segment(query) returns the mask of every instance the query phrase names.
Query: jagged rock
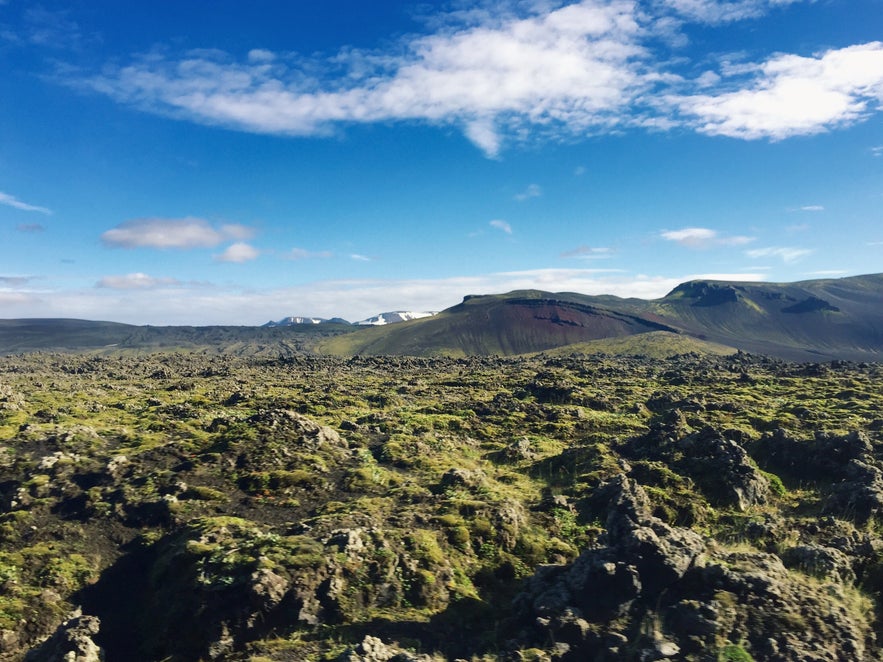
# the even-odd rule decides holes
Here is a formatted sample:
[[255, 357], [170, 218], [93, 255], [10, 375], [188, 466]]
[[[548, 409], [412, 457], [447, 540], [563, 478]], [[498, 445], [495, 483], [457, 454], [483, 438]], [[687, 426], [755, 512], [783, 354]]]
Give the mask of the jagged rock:
[[778, 557], [760, 552], [723, 552], [703, 568], [696, 568], [686, 586], [703, 586], [703, 592], [693, 592], [693, 599], [718, 602], [719, 617], [709, 619], [718, 625], [717, 634], [731, 641], [745, 641], [756, 658], [781, 660], [785, 662], [857, 660], [877, 659], [875, 636], [869, 624], [853, 605], [852, 600], [838, 583], [817, 584], [787, 570]]
[[704, 550], [705, 544], [701, 536], [688, 529], [671, 527], [652, 515], [652, 509], [647, 495], [638, 483], [622, 474], [610, 481], [599, 490], [599, 498], [607, 498], [610, 508], [606, 526], [608, 543], [618, 558], [626, 560], [637, 568], [645, 590], [654, 593], [680, 578]]
[[854, 431], [846, 435], [836, 435], [818, 432], [812, 440], [801, 440], [790, 437], [783, 429], [777, 429], [772, 433], [763, 435], [752, 450], [753, 457], [763, 466], [769, 466], [775, 473], [781, 473], [803, 479], [828, 480], [846, 477], [850, 461], [862, 459], [866, 461], [873, 451], [873, 445], [864, 433]]
[[527, 437], [523, 437], [512, 442], [502, 450], [495, 454], [495, 458], [499, 461], [512, 463], [536, 459], [537, 455], [532, 449], [531, 441]]
[[26, 662], [103, 662], [104, 658], [103, 650], [91, 639], [100, 631], [100, 620], [96, 617], [78, 613], [59, 626], [57, 630], [44, 643], [28, 652], [24, 658]]
[[[584, 551], [570, 566], [543, 566], [527, 583], [526, 590], [518, 600], [542, 620], [537, 623], [547, 629], [556, 630], [562, 628], [562, 615], [570, 614], [593, 621], [608, 622], [628, 615], [636, 602], [655, 604], [660, 593], [677, 581], [691, 568], [705, 547], [704, 539], [689, 530], [670, 527], [652, 515], [649, 501], [642, 487], [624, 475], [619, 475], [601, 486], [594, 497], [608, 506], [606, 547]], [[599, 647], [600, 640], [582, 641], [583, 646]], [[567, 641], [575, 645], [581, 642]]]
[[[858, 459], [850, 459], [843, 472], [844, 477], [840, 482], [833, 485], [830, 493], [823, 503], [823, 512], [836, 514], [853, 520], [862, 525], [883, 513], [883, 472], [879, 467]], [[869, 456], [868, 460], [873, 461]]]
[[856, 577], [848, 557], [842, 552], [836, 549], [812, 543], [796, 546], [785, 550], [781, 557], [786, 566], [816, 577], [850, 584], [854, 582]]
[[315, 450], [323, 447], [346, 448], [347, 444], [336, 431], [329, 427], [321, 425], [297, 412], [283, 409], [263, 410], [246, 420], [251, 425], [259, 426], [263, 428], [282, 433], [287, 437], [297, 437], [302, 444]]
[[249, 578], [248, 583], [256, 611], [261, 612], [267, 612], [276, 607], [286, 595], [290, 583], [283, 577], [266, 568], [259, 568]]
[[512, 500], [506, 500], [499, 505], [494, 514], [494, 520], [500, 545], [505, 550], [510, 551], [514, 549], [517, 544], [519, 532], [524, 525], [527, 519], [527, 515], [523, 505], [520, 502]]
[[766, 502], [770, 492], [769, 481], [755, 466], [747, 452], [734, 441], [723, 438], [710, 428], [706, 428], [701, 431], [685, 437], [678, 441], [677, 446], [683, 453], [683, 459], [677, 463], [678, 468], [695, 481], [711, 503], [724, 506], [734, 506], [743, 511], [753, 505], [760, 505]]
[[452, 468], [445, 473], [442, 477], [439, 485], [442, 490], [446, 489], [462, 487], [468, 489], [475, 489], [480, 487], [485, 483], [487, 476], [482, 470], [472, 470], [457, 468]]

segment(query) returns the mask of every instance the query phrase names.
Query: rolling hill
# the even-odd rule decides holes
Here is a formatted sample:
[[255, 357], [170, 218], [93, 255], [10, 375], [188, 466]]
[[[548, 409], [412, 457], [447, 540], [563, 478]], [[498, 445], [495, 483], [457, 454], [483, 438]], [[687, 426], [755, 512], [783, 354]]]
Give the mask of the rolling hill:
[[245, 355], [286, 356], [307, 351], [337, 355], [508, 356], [555, 350], [556, 354], [593, 352], [663, 356], [685, 352], [717, 353], [740, 350], [792, 360], [813, 361], [842, 360], [883, 361], [883, 274], [836, 279], [812, 280], [785, 284], [699, 280], [682, 283], [661, 299], [649, 300], [523, 290], [502, 294], [466, 296], [461, 303], [430, 317], [381, 326], [356, 326], [326, 323], [268, 327], [227, 326], [191, 327], [135, 326], [110, 322], [56, 319], [0, 320], [0, 353], [65, 350], [104, 352], [138, 352], [164, 350]]
[[[840, 359], [877, 361], [883, 359], [883, 274], [837, 279], [815, 280], [788, 284], [746, 283], [704, 280], [682, 283], [663, 298], [651, 301], [602, 296], [520, 290], [502, 295], [472, 296], [432, 318], [330, 338], [320, 343], [320, 350], [336, 354], [509, 355], [543, 351], [573, 345], [573, 351], [582, 351], [580, 344], [603, 339], [620, 338], [662, 331], [741, 350], [793, 360], [825, 360]], [[628, 351], [635, 352], [636, 338]]]

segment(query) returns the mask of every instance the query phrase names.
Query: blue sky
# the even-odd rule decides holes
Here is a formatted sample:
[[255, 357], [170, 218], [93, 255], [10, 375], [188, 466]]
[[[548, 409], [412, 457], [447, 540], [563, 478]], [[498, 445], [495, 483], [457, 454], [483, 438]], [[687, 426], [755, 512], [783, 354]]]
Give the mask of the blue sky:
[[494, 0], [466, 2], [224, 0], [124, 3], [113, 0], [0, 0], [0, 317], [73, 317], [145, 324], [257, 324], [289, 315], [340, 316], [355, 321], [385, 310], [438, 310], [459, 302], [464, 295], [526, 288], [654, 298], [695, 276], [777, 282], [883, 272], [883, 0]]

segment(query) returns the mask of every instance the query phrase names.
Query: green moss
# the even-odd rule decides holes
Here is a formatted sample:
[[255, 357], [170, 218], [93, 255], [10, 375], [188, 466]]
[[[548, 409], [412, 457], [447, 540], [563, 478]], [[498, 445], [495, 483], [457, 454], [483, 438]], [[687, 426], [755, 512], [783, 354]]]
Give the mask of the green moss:
[[754, 662], [754, 658], [740, 645], [736, 644], [727, 644], [718, 652], [718, 662]]

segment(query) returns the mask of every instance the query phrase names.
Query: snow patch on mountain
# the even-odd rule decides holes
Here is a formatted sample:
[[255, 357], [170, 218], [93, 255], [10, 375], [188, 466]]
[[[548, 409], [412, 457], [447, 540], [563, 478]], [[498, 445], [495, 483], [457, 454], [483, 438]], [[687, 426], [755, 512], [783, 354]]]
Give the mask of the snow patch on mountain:
[[289, 316], [277, 321], [270, 321], [262, 326], [269, 327], [304, 325], [330, 323], [349, 324], [349, 322], [341, 318], [334, 318], [330, 319], [311, 317]]
[[408, 311], [394, 311], [392, 312], [385, 312], [361, 321], [355, 322], [354, 325], [366, 325], [377, 326], [391, 324], [433, 316], [438, 313], [424, 311], [420, 312]]

